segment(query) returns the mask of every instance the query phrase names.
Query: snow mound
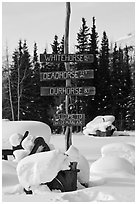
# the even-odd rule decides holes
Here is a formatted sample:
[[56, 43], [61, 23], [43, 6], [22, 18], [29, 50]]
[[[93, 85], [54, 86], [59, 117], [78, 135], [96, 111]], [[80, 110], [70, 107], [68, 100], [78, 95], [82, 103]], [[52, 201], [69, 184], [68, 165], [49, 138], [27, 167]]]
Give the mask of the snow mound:
[[15, 133], [11, 135], [9, 139], [10, 144], [13, 146], [18, 146], [20, 143], [23, 137], [23, 135], [18, 133]]
[[98, 116], [88, 123], [87, 123], [86, 127], [83, 128], [83, 134], [86, 135], [93, 134], [91, 135], [96, 135], [96, 131], [98, 130], [102, 132], [106, 132], [106, 131], [108, 127], [112, 129], [115, 129], [115, 127], [112, 123], [114, 122], [115, 118], [113, 115], [107, 115], [103, 116]]
[[38, 121], [16, 121], [2, 120], [2, 133], [4, 141], [5, 144], [7, 139], [8, 141], [9, 139], [9, 138], [12, 134], [17, 133], [21, 134], [22, 136], [27, 131], [29, 131], [30, 134], [34, 136], [38, 136], [43, 137], [46, 143], [48, 144], [50, 140], [51, 135], [51, 131], [50, 127], [46, 124]]
[[12, 162], [13, 161], [2, 160], [2, 185], [3, 187], [7, 187], [12, 186], [19, 183], [18, 178], [16, 172], [16, 163]]
[[26, 150], [22, 149], [18, 149], [20, 150], [15, 150], [13, 153], [14, 157], [15, 155], [15, 160], [13, 161], [18, 162], [25, 157], [28, 156], [30, 152]]
[[8, 174], [6, 173], [11, 174], [15, 174], [16, 172], [16, 166], [17, 164], [11, 161], [6, 160], [2, 160], [2, 174]]
[[113, 156], [117, 156], [123, 158], [124, 158], [130, 162], [134, 167], [135, 165], [135, 149], [134, 145], [123, 143], [113, 143], [105, 145], [101, 148], [101, 153], [103, 157], [108, 155]]
[[21, 143], [23, 148], [28, 151], [31, 152], [31, 151], [34, 146], [34, 144], [35, 136], [33, 136], [29, 134], [22, 142], [23, 143]]
[[92, 164], [90, 168], [90, 174], [96, 174], [107, 175], [111, 176], [111, 174], [121, 174], [119, 175], [126, 174], [130, 174], [134, 175], [135, 172], [132, 164], [127, 161], [126, 159], [114, 156], [105, 156], [98, 159], [98, 160], [93, 163]]
[[79, 182], [82, 184], [88, 184], [90, 175], [90, 168], [88, 160], [82, 155], [80, 153], [78, 149], [72, 145], [71, 145], [67, 151], [64, 153], [67, 154], [69, 157], [68, 158], [70, 162], [75, 162], [76, 160], [77, 164], [78, 162], [77, 169], [81, 170], [78, 173], [77, 177]]
[[80, 153], [78, 165], [78, 169], [81, 171], [77, 173], [79, 174], [77, 175], [78, 181], [82, 184], [88, 184], [90, 175], [90, 168], [88, 160], [82, 155]]
[[17, 166], [17, 173], [19, 180], [20, 184], [26, 189], [29, 189], [29, 187], [36, 186], [40, 185], [38, 184], [49, 182], [53, 180], [57, 175], [60, 170], [70, 169], [69, 168], [69, 164], [67, 159], [67, 155], [64, 154], [58, 150], [52, 150], [54, 151], [43, 152], [34, 154], [26, 157], [19, 162]]
[[[115, 120], [115, 117], [112, 115], [106, 115], [104, 116], [98, 116], [93, 119], [92, 122], [95, 123], [108, 122], [109, 120], [112, 124]], [[87, 125], [88, 128], [88, 124], [89, 126], [91, 122], [90, 121]]]

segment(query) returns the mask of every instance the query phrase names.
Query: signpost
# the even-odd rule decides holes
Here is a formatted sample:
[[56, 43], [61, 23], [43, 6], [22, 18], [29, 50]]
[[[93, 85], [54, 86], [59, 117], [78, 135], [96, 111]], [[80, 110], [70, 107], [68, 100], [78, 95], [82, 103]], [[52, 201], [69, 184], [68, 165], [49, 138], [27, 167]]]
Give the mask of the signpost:
[[83, 114], [70, 114], [69, 111], [69, 104], [71, 100], [71, 96], [84, 96], [95, 95], [95, 87], [72, 87], [71, 84], [71, 80], [74, 79], [85, 79], [94, 78], [94, 70], [89, 69], [81, 70], [73, 70], [69, 67], [71, 62], [76, 63], [93, 63], [94, 58], [92, 54], [69, 54], [68, 44], [69, 38], [69, 30], [70, 8], [70, 2], [66, 2], [66, 18], [65, 25], [64, 46], [64, 54], [40, 54], [40, 61], [43, 63], [47, 64], [51, 62], [56, 63], [65, 63], [65, 71], [45, 72], [40, 72], [40, 81], [42, 82], [52, 80], [66, 80], [66, 87], [42, 87], [40, 88], [40, 92], [41, 96], [53, 96], [64, 95], [65, 97], [65, 114], [56, 114], [53, 119], [53, 124], [56, 126], [66, 126], [65, 139], [66, 150], [69, 148], [72, 143], [72, 126], [80, 126], [84, 125], [85, 121], [85, 115]]

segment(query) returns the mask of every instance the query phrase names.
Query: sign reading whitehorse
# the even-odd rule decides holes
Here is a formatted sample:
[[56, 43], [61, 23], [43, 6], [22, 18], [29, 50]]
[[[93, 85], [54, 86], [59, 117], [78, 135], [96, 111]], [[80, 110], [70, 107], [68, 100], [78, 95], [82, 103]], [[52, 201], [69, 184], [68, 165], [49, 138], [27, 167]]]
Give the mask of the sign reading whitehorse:
[[80, 126], [84, 125], [85, 121], [85, 114], [57, 114], [54, 116], [53, 123], [55, 126], [63, 126], [65, 125], [66, 127], [66, 125], [73, 126]]
[[94, 58], [93, 54], [40, 54], [40, 62], [44, 62], [42, 63], [49, 62], [55, 62], [59, 63], [64, 62], [78, 62], [93, 63], [94, 59]]
[[49, 96], [64, 95], [75, 95], [79, 96], [86, 95], [84, 96], [91, 95], [95, 95], [95, 87], [41, 87], [41, 96]]
[[74, 79], [83, 79], [94, 78], [94, 70], [79, 70], [75, 71], [64, 71], [48, 72], [41, 72], [40, 75], [40, 81], [55, 80], [59, 80]]

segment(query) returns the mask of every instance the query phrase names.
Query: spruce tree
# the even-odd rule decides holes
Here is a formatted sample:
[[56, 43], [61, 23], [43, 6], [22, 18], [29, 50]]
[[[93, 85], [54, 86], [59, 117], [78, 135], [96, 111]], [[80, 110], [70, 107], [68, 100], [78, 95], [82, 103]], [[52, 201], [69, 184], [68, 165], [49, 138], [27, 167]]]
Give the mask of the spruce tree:
[[55, 34], [53, 44], [51, 44], [52, 50], [53, 55], [54, 54], [58, 54], [59, 52], [60, 47], [59, 49], [59, 47], [58, 36], [56, 35]]
[[82, 53], [83, 54], [88, 52], [88, 43], [89, 33], [89, 29], [87, 25], [86, 26], [86, 22], [85, 18], [82, 18], [82, 25], [80, 29], [78, 34], [77, 35], [77, 39], [78, 45], [76, 45], [76, 47], [78, 51], [78, 53]]
[[[77, 34], [77, 44], [78, 42], [77, 46], [76, 44], [77, 54], [87, 54], [88, 52], [88, 45], [89, 41], [88, 43], [89, 35], [89, 29], [86, 22], [85, 18], [82, 18], [82, 24], [80, 28], [78, 33]], [[72, 100], [74, 101], [73, 103], [74, 105], [73, 110], [77, 112], [75, 113], [80, 113], [87, 114], [85, 113], [86, 105], [86, 99], [88, 99], [84, 96], [77, 96]], [[78, 80], [73, 80], [73, 84], [79, 87], [83, 87], [86, 86], [86, 80], [84, 79], [76, 79]], [[75, 64], [76, 69], [79, 70], [84, 70], [89, 67], [87, 67], [87, 63], [79, 63]]]
[[97, 87], [98, 101], [98, 115], [102, 115], [111, 114], [111, 99], [110, 82], [110, 73], [109, 56], [109, 45], [108, 38], [105, 31], [103, 32], [103, 36], [101, 44], [101, 48], [99, 56], [99, 60], [98, 77], [97, 75], [98, 83]]
[[93, 118], [97, 116], [98, 112], [97, 111], [98, 105], [97, 88], [98, 82], [97, 78], [98, 74], [98, 34], [96, 30], [96, 21], [94, 16], [92, 19], [92, 24], [91, 31], [89, 37], [88, 52], [89, 54], [93, 54], [94, 59], [93, 63], [90, 63], [86, 66], [88, 66], [88, 69], [93, 69], [94, 71], [94, 79], [89, 79], [86, 81], [86, 85], [90, 86], [94, 86], [96, 88], [96, 92], [95, 96], [88, 96], [86, 100], [86, 123], [93, 119]]
[[124, 130], [125, 128], [125, 122], [127, 98], [127, 91], [125, 88], [128, 84], [126, 80], [127, 75], [127, 71], [125, 69], [124, 56], [123, 51], [121, 48], [117, 49], [117, 47], [116, 43], [114, 48], [113, 55], [113, 59], [111, 77], [112, 85], [111, 83], [112, 99], [112, 107], [113, 115], [116, 117], [115, 124], [119, 131], [120, 130]]
[[126, 111], [125, 122], [125, 126], [127, 130], [135, 130], [135, 64], [134, 60], [132, 61], [130, 61], [129, 52], [129, 48], [126, 46], [124, 50], [125, 52], [124, 63], [125, 77], [124, 84], [124, 88], [126, 99], [125, 107]]

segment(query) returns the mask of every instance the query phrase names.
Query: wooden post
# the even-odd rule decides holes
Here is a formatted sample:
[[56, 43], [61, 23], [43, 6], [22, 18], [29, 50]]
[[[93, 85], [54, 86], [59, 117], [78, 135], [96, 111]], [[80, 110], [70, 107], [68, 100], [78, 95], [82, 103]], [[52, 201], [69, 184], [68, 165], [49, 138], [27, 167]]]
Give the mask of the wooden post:
[[[66, 15], [65, 28], [64, 43], [64, 54], [69, 54], [69, 23], [71, 10], [70, 6], [70, 2], [66, 2]], [[65, 135], [65, 139], [66, 151], [69, 148], [72, 143], [72, 128], [71, 126], [67, 126], [66, 128]], [[69, 104], [69, 101], [71, 96], [66, 95], [66, 99], [65, 104], [66, 114], [70, 113], [69, 112], [68, 108]], [[66, 79], [66, 87], [71, 87], [71, 79]], [[66, 71], [69, 71], [70, 69], [70, 65], [68, 61], [67, 63], [66, 61], [65, 66]]]

